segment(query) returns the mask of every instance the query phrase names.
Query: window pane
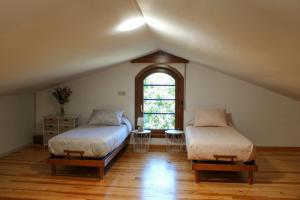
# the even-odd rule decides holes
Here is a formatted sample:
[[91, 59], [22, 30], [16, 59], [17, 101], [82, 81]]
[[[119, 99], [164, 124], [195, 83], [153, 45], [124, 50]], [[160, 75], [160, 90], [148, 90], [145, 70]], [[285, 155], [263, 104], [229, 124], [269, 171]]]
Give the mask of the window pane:
[[[153, 73], [144, 79], [143, 96], [144, 94], [144, 127], [148, 129], [175, 129], [175, 80], [170, 75], [163, 73]], [[150, 114], [152, 113], [173, 113], [171, 114]]]
[[144, 86], [144, 99], [175, 99], [175, 86]]
[[175, 113], [175, 101], [173, 100], [144, 100], [144, 112], [147, 113]]
[[174, 129], [175, 127], [175, 115], [171, 114], [144, 114], [144, 127], [147, 129]]
[[144, 85], [153, 84], [158, 85], [156, 84], [163, 85], [175, 85], [175, 81], [174, 78], [167, 74], [163, 73], [154, 73], [150, 75], [144, 79]]

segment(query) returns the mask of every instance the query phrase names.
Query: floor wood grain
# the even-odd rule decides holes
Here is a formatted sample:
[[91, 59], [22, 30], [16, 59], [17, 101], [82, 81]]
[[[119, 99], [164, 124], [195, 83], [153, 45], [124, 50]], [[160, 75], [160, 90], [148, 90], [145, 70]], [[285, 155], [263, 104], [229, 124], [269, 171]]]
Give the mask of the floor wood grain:
[[135, 153], [129, 150], [122, 153], [112, 164], [106, 171], [104, 180], [98, 182], [97, 175], [97, 169], [80, 167], [58, 167], [58, 176], [52, 178], [50, 167], [46, 164], [47, 154], [41, 147], [34, 146], [26, 148], [0, 159], [0, 199], [70, 199], [74, 200], [111, 199], [157, 199], [161, 200], [170, 199], [242, 199], [250, 200], [255, 199], [267, 200], [288, 199], [300, 199], [300, 152], [266, 151], [259, 151], [257, 162], [260, 171], [254, 174], [255, 185], [247, 185], [247, 173], [223, 172], [209, 172], [201, 173], [202, 182], [198, 184], [194, 183], [194, 174], [191, 168], [190, 163], [186, 158], [186, 153], [169, 153], [163, 152]]

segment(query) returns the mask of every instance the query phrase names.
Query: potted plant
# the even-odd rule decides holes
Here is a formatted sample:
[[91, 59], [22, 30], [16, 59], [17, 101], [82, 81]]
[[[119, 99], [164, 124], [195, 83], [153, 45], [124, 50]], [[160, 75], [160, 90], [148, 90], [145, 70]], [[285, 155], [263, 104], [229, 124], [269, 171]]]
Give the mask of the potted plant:
[[64, 108], [64, 104], [68, 103], [70, 99], [69, 98], [72, 93], [71, 89], [68, 87], [57, 87], [57, 89], [56, 87], [52, 93], [53, 95], [57, 100], [60, 105], [60, 114], [62, 117], [65, 113]]

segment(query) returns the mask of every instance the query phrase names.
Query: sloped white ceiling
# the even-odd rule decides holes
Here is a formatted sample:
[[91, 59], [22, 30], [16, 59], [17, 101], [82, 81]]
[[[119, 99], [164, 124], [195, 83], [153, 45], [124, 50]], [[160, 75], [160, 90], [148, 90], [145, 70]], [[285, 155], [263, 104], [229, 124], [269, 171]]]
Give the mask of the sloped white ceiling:
[[300, 1], [296, 0], [250, 0], [246, 1], [236, 0], [162, 0], [138, 0], [140, 8], [162, 49], [169, 52], [179, 55], [191, 60], [206, 64], [224, 72], [292, 97], [300, 99]]
[[0, 0], [0, 94], [9, 94], [21, 92], [33, 91], [59, 82], [82, 73], [113, 64], [150, 52], [157, 48], [146, 26], [131, 32], [122, 33], [115, 31], [117, 25], [121, 23], [125, 19], [132, 17], [142, 16], [135, 2], [123, 0], [28, 0]]
[[[249, 1], [231, 0], [115, 0], [91, 0], [87, 1], [77, 0], [25, 0], [1, 0], [0, 8], [0, 94], [5, 94], [28, 91], [32, 91], [99, 68], [134, 58], [149, 52], [160, 49], [191, 60], [205, 64], [216, 69], [300, 100], [300, 1], [296, 0], [253, 0]], [[148, 25], [130, 32], [116, 32], [115, 27], [123, 21], [131, 17], [144, 15]]]

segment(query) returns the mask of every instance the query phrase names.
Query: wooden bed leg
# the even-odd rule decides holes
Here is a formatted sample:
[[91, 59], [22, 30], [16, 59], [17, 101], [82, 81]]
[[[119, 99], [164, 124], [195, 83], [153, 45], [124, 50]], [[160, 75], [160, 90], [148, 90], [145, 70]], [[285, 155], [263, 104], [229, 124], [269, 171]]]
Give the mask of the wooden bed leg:
[[104, 168], [99, 167], [99, 179], [102, 180], [104, 176]]
[[198, 183], [200, 182], [200, 174], [198, 170], [195, 170], [195, 182]]
[[56, 176], [56, 165], [52, 164], [52, 176]]
[[248, 184], [251, 184], [249, 185], [253, 184], [253, 171], [249, 171], [248, 174]]

